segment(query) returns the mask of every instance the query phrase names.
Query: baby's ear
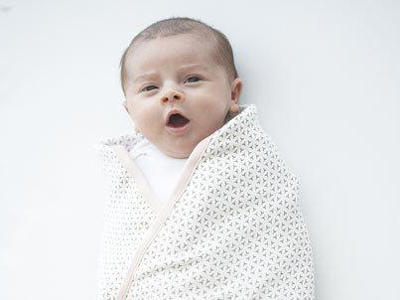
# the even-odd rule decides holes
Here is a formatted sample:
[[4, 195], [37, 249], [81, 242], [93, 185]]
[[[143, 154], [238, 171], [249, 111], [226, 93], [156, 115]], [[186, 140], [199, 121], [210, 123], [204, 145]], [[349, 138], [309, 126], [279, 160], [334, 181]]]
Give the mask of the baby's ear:
[[238, 77], [234, 79], [233, 83], [232, 81], [231, 92], [231, 101], [230, 114], [233, 115], [240, 111], [239, 102], [239, 98], [241, 93], [242, 87], [242, 82], [240, 78]]
[[238, 103], [239, 102], [239, 98], [241, 94], [242, 88], [242, 81], [238, 76], [237, 79], [236, 77], [232, 83], [231, 92], [231, 98], [234, 102]]

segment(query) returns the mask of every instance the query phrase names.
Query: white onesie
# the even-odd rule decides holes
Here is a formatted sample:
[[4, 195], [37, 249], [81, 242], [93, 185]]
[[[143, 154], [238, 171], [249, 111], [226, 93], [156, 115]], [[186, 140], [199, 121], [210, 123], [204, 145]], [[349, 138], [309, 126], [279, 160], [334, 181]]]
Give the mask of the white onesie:
[[130, 156], [141, 170], [145, 176], [151, 188], [159, 200], [165, 203], [168, 199], [174, 188], [178, 180], [187, 158], [181, 159], [168, 156], [162, 152], [154, 145], [148, 139], [144, 138], [142, 142], [134, 146], [129, 152]]

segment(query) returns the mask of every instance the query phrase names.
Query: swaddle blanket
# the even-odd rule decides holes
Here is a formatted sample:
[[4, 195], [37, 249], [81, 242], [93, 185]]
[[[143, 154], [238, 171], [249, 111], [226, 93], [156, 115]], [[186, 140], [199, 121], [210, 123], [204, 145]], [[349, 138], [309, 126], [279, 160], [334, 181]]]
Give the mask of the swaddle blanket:
[[229, 120], [219, 129], [198, 143], [186, 162], [182, 174], [167, 202], [160, 201], [152, 191], [141, 171], [128, 156], [128, 151], [144, 137], [140, 133], [128, 134], [102, 140], [97, 146], [108, 185], [108, 194], [104, 217], [104, 231], [99, 258], [99, 290], [98, 299], [208, 299], [314, 299], [314, 276], [312, 250], [306, 225], [298, 202], [299, 180], [286, 166], [275, 145], [261, 127], [255, 104], [239, 105], [239, 112]]

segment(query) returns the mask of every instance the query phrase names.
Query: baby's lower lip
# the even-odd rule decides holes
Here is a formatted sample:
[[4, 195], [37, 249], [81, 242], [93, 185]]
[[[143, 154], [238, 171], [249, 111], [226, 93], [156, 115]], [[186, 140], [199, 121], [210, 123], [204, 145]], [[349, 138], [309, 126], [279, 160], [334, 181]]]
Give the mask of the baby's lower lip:
[[186, 124], [180, 127], [174, 127], [167, 125], [166, 126], [167, 129], [171, 134], [179, 136], [184, 134], [189, 128], [191, 124], [191, 123], [189, 120]]

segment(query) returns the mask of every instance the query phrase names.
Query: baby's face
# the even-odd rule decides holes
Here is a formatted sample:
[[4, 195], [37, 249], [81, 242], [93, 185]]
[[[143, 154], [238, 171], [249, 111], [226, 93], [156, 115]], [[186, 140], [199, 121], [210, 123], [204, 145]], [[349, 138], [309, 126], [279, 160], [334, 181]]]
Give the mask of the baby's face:
[[[126, 58], [126, 100], [125, 107], [140, 132], [161, 151], [169, 156], [177, 158], [187, 158], [198, 143], [218, 129], [224, 124], [225, 117], [231, 107], [238, 102], [242, 83], [238, 77], [231, 84], [225, 70], [214, 63], [211, 54], [211, 43], [197, 40], [192, 35], [184, 34], [175, 36], [140, 42]], [[172, 110], [176, 110], [185, 118], [177, 117], [167, 118]]]

